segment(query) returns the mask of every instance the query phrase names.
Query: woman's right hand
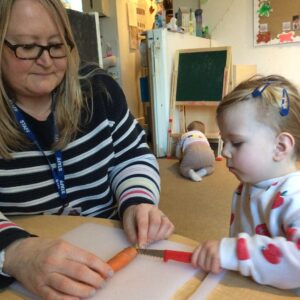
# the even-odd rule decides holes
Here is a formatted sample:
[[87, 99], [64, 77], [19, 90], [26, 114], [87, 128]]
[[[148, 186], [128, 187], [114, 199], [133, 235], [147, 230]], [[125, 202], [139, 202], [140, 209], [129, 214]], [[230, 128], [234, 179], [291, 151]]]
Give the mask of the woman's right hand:
[[13, 243], [6, 248], [5, 260], [3, 268], [3, 272], [7, 273], [17, 279], [26, 288], [43, 299], [77, 300], [91, 296], [104, 284], [106, 279], [112, 276], [113, 272], [109, 265], [95, 255], [77, 247], [65, 241], [58, 239], [44, 239], [37, 237], [32, 237], [19, 240]]

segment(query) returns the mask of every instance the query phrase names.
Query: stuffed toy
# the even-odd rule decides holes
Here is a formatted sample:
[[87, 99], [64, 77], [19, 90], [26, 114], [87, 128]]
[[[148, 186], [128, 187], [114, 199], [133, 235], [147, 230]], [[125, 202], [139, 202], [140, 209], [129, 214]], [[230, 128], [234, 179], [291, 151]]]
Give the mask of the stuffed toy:
[[205, 127], [203, 123], [199, 121], [193, 121], [188, 125], [186, 133], [182, 134], [177, 143], [176, 148], [176, 156], [180, 161], [180, 171], [181, 175], [194, 181], [201, 181], [203, 177], [212, 174], [214, 170], [215, 156], [205, 135]]

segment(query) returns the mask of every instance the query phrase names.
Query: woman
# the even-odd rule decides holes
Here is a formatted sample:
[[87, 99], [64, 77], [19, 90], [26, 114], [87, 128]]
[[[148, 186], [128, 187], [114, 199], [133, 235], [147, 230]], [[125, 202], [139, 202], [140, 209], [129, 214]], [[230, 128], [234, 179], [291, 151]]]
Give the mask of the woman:
[[0, 63], [1, 67], [0, 86], [0, 208], [2, 212], [0, 227], [0, 248], [1, 286], [5, 287], [15, 279], [21, 282], [26, 288], [44, 299], [78, 299], [92, 295], [112, 273], [110, 267], [98, 257], [60, 240], [48, 240], [33, 236], [6, 218], [10, 215], [54, 214], [66, 214], [112, 218], [121, 218], [124, 229], [130, 241], [142, 245], [166, 238], [173, 232], [174, 226], [157, 207], [159, 196], [159, 178], [157, 162], [146, 144], [144, 133], [128, 110], [123, 92], [111, 78], [90, 64], [82, 68], [78, 78], [79, 58], [66, 13], [60, 0], [0, 0]]

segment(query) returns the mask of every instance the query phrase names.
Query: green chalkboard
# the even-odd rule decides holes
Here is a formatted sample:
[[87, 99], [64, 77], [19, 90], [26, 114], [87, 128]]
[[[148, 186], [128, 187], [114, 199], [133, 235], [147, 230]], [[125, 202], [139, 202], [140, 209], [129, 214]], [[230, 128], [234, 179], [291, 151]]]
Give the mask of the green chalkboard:
[[189, 52], [185, 51], [179, 52], [178, 63], [177, 88], [176, 89], [176, 101], [220, 101], [222, 98], [223, 92], [224, 72], [226, 65], [228, 55], [228, 51], [226, 49], [211, 51], [202, 51], [193, 51]]

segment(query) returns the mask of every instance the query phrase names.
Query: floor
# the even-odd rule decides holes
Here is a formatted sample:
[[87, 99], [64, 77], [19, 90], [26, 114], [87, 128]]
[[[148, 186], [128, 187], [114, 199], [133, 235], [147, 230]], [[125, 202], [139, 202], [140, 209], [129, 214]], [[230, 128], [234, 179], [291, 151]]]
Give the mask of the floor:
[[216, 162], [215, 167], [215, 172], [210, 176], [206, 177], [200, 182], [196, 182], [183, 178], [178, 171], [178, 160], [174, 159], [159, 159], [160, 170], [161, 174], [161, 198], [160, 207], [169, 217], [175, 225], [176, 229], [176, 233], [198, 241], [209, 239], [217, 239], [228, 234], [230, 215], [230, 207], [232, 191], [237, 187], [238, 183], [237, 179], [226, 169], [225, 160]]

